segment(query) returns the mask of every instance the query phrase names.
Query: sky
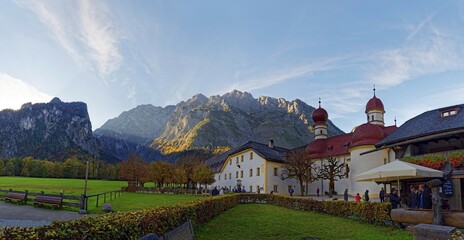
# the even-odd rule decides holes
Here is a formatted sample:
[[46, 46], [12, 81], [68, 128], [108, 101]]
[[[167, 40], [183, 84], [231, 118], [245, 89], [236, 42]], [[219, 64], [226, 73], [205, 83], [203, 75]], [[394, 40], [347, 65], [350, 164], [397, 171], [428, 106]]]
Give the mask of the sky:
[[86, 102], [94, 130], [106, 121], [141, 104], [164, 106], [177, 103], [199, 93], [207, 96], [224, 94], [234, 89], [250, 92], [255, 98], [262, 95], [291, 100], [300, 99], [313, 106], [317, 106], [319, 96], [331, 120], [345, 132], [365, 122], [365, 105], [372, 96], [374, 83], [377, 95], [383, 102], [386, 110], [385, 123], [392, 126], [396, 117], [398, 125], [425, 111], [457, 104], [464, 103], [464, 1], [309, 1], [204, 0], [198, 1], [110, 0], [41, 0], [9, 0], [0, 2], [0, 109], [8, 108], [17, 109], [25, 102], [48, 102], [55, 96], [64, 101], [81, 101]]

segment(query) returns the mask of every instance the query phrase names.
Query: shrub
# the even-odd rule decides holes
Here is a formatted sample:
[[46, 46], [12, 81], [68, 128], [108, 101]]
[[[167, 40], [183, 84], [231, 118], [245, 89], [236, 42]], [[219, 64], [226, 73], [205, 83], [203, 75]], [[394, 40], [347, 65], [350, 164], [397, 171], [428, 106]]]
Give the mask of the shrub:
[[251, 194], [241, 195], [240, 203], [266, 203], [293, 209], [297, 210], [318, 212], [328, 214], [335, 216], [354, 218], [371, 223], [375, 223], [384, 224], [386, 220], [390, 220], [391, 203], [382, 203], [362, 202], [362, 203], [339, 201], [320, 201], [309, 198], [296, 198], [283, 195], [273, 195]]
[[41, 227], [27, 228], [14, 227], [10, 228], [2, 228], [0, 231], [0, 239], [39, 239], [37, 240], [53, 239], [136, 239], [141, 236], [151, 233], [161, 235], [173, 229], [187, 220], [191, 220], [193, 224], [202, 224], [226, 210], [231, 208], [239, 204], [239, 195], [228, 195], [198, 200], [184, 204], [165, 207], [160, 207], [136, 211], [113, 213], [95, 217], [86, 217], [82, 219], [73, 221], [55, 221], [50, 225]]

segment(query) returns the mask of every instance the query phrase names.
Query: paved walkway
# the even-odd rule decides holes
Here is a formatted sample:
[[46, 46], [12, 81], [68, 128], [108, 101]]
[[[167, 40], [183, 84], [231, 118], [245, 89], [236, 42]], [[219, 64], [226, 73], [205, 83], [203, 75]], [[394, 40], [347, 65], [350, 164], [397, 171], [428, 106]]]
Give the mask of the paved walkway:
[[27, 227], [48, 225], [57, 220], [73, 220], [82, 218], [84, 215], [78, 214], [80, 213], [61, 210], [53, 210], [46, 208], [35, 208], [29, 205], [18, 205], [10, 203], [0, 202], [0, 227], [6, 226], [10, 227], [14, 226]]

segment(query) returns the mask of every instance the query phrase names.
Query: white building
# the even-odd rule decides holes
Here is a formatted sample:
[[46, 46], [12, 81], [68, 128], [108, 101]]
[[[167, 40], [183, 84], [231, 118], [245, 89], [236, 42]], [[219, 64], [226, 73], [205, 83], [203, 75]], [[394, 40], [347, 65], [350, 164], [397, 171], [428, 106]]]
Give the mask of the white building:
[[209, 187], [226, 188], [231, 189], [238, 188], [245, 189], [246, 192], [261, 193], [268, 193], [272, 192], [282, 194], [289, 194], [289, 187], [295, 190], [294, 194], [300, 194], [299, 186], [296, 180], [292, 179], [288, 179], [282, 180], [281, 176], [281, 172], [284, 166], [284, 159], [290, 150], [275, 146], [271, 139], [268, 145], [251, 141], [239, 147], [233, 149], [207, 160], [206, 164], [215, 170], [215, 182]]

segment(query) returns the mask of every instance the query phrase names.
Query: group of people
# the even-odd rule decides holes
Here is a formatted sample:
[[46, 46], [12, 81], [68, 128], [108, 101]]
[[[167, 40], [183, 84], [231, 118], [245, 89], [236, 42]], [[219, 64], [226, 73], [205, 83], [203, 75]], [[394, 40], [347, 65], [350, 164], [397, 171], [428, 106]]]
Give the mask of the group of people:
[[211, 195], [213, 196], [222, 195], [226, 193], [230, 193], [232, 191], [234, 193], [244, 193], [246, 192], [245, 188], [235, 187], [231, 190], [229, 188], [225, 187], [223, 187], [219, 189], [217, 187], [213, 187], [215, 188], [211, 191]]
[[[421, 184], [418, 186], [412, 185], [410, 188], [410, 192], [408, 196], [407, 203], [409, 208], [422, 209], [432, 209], [432, 201], [430, 192], [430, 188], [425, 184]], [[389, 202], [391, 203], [393, 210], [401, 206], [401, 201], [403, 200], [399, 194], [397, 188], [392, 188], [389, 197]], [[367, 202], [369, 201], [369, 192], [367, 189], [362, 198], [358, 192], [355, 198], [357, 202], [361, 202], [361, 199]], [[386, 194], [384, 188], [382, 188], [379, 193], [380, 202], [385, 202]], [[348, 199], [348, 192], [346, 188], [345, 190], [344, 198], [346, 202]]]
[[408, 196], [408, 206], [409, 208], [430, 209], [432, 208], [432, 201], [430, 192], [430, 188], [427, 185], [421, 184], [418, 187], [414, 185], [411, 185], [410, 190], [410, 192]]
[[[407, 199], [407, 204], [409, 208], [418, 209], [431, 209], [432, 207], [432, 201], [430, 189], [427, 185], [423, 184], [418, 185], [420, 186], [411, 185], [410, 188], [410, 192]], [[391, 193], [390, 196], [390, 201], [392, 205], [393, 210], [394, 209], [398, 208], [401, 204], [402, 199], [398, 194], [398, 189], [394, 188]]]
[[[366, 190], [362, 197], [361, 196], [359, 193], [356, 194], [355, 199], [356, 202], [361, 202], [362, 199], [364, 202], [368, 202], [370, 201], [369, 194], [369, 190]], [[344, 200], [347, 201], [348, 201], [348, 189], [345, 189], [344, 196]]]

